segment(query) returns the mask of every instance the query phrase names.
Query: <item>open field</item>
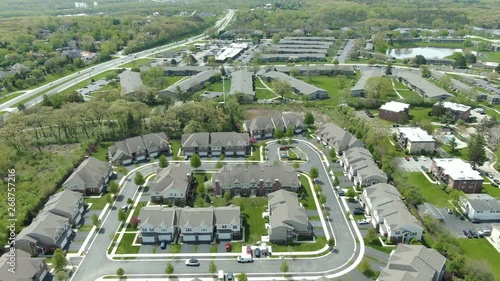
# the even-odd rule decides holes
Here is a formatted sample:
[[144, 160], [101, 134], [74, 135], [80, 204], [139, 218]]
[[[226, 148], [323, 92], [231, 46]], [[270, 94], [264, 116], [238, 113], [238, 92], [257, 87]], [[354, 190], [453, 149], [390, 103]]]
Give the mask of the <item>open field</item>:
[[500, 266], [498, 266], [500, 263], [500, 255], [486, 239], [482, 238], [483, 239], [458, 239], [459, 244], [462, 249], [467, 257], [474, 260], [479, 260], [484, 261], [490, 264], [492, 271], [496, 278], [496, 280], [500, 280]]

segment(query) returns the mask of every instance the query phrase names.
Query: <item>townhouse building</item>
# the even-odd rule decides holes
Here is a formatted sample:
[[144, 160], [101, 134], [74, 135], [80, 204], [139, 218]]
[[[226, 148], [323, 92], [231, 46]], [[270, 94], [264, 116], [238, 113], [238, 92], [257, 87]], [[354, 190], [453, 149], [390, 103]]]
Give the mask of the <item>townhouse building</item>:
[[160, 155], [166, 155], [170, 154], [170, 147], [168, 138], [165, 133], [162, 132], [158, 133], [153, 133], [141, 136], [132, 137], [116, 143], [108, 148], [108, 157], [112, 163], [123, 165], [128, 165], [133, 163], [147, 160], [148, 158], [157, 157]]
[[72, 191], [79, 192], [86, 195], [93, 194], [100, 194], [113, 175], [112, 163], [101, 161], [93, 157], [89, 157], [82, 162], [66, 180], [62, 185], [63, 188]]
[[459, 201], [459, 206], [462, 210], [465, 215], [473, 222], [494, 221], [500, 221], [500, 201], [493, 197], [487, 194], [465, 194], [465, 196], [461, 197]]
[[251, 149], [250, 139], [248, 133], [224, 132], [215, 132], [211, 133], [203, 133], [183, 134], [181, 140], [181, 149], [184, 153], [188, 157], [195, 153], [202, 157], [216, 157], [220, 155], [231, 156], [244, 156], [250, 154]]
[[285, 131], [291, 129], [295, 133], [300, 133], [307, 128], [304, 122], [304, 113], [291, 112], [275, 113], [272, 116], [260, 117], [244, 121], [243, 126], [243, 131], [248, 134], [255, 139], [273, 138], [274, 132], [278, 129]]
[[151, 202], [157, 204], [167, 204], [184, 205], [188, 199], [192, 197], [196, 183], [192, 174], [192, 170], [189, 164], [183, 163], [174, 163], [176, 164], [171, 164], [167, 167], [158, 171], [156, 178], [149, 187], [149, 192], [151, 195]]
[[331, 123], [326, 123], [319, 127], [316, 132], [316, 138], [321, 141], [335, 149], [340, 156], [345, 150], [356, 147], [364, 147], [364, 143], [345, 130], [341, 128], [335, 124], [330, 122]]

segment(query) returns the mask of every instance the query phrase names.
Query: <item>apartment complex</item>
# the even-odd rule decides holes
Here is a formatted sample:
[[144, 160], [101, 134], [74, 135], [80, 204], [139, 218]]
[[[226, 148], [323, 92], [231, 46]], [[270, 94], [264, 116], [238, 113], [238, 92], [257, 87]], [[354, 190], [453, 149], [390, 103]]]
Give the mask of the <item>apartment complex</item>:
[[409, 154], [425, 154], [434, 152], [436, 145], [434, 138], [421, 128], [417, 127], [398, 127], [396, 137], [399, 145]]
[[436, 179], [441, 182], [446, 184], [450, 187], [461, 190], [466, 193], [480, 193], [482, 189], [482, 185], [484, 180], [478, 171], [474, 170], [471, 165], [458, 158], [448, 158], [436, 159], [436, 158], [432, 160], [431, 168], [431, 172]]

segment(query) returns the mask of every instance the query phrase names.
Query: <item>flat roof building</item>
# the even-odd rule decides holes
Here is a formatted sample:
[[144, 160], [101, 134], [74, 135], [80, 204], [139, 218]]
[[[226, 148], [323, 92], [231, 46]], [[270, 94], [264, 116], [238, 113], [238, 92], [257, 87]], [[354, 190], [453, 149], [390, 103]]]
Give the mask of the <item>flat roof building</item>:
[[432, 153], [435, 149], [436, 144], [434, 138], [430, 135], [424, 130], [418, 127], [399, 127], [397, 130], [397, 140], [401, 147], [411, 154], [421, 154], [422, 152], [427, 153]]
[[390, 101], [381, 106], [379, 110], [379, 116], [381, 119], [390, 121], [398, 123], [403, 123], [408, 120], [409, 111], [410, 105], [408, 104], [395, 101]]
[[442, 159], [433, 158], [431, 166], [431, 171], [435, 178], [440, 181], [447, 184], [450, 187], [464, 191], [466, 193], [480, 193], [482, 189], [483, 178], [478, 171], [474, 170], [470, 164], [458, 158], [440, 158]]

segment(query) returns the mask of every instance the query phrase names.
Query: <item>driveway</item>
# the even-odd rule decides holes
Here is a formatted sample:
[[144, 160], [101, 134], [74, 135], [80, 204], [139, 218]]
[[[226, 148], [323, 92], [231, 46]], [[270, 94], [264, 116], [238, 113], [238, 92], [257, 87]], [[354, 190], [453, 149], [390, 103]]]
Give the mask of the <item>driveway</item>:
[[[181, 253], [194, 253], [195, 245], [196, 244], [184, 243], [181, 248]], [[198, 248], [199, 250], [199, 245]]]
[[153, 253], [154, 250], [153, 250], [156, 246], [156, 253], [168, 253], [168, 244], [166, 249], [159, 249], [161, 248], [157, 245], [149, 244], [144, 244], [140, 247], [139, 252], [139, 254], [149, 254]]
[[450, 214], [443, 208], [436, 208], [439, 213], [441, 214], [444, 219], [444, 224], [446, 229], [453, 235], [459, 238], [466, 238], [463, 232], [464, 229], [471, 229], [480, 230], [487, 229], [491, 230], [492, 228], [491, 223], [473, 223], [467, 220], [460, 220], [459, 216], [455, 214]]
[[[199, 244], [198, 247], [197, 252], [200, 253], [210, 253], [211, 244]], [[224, 244], [225, 246], [225, 243]]]

